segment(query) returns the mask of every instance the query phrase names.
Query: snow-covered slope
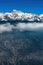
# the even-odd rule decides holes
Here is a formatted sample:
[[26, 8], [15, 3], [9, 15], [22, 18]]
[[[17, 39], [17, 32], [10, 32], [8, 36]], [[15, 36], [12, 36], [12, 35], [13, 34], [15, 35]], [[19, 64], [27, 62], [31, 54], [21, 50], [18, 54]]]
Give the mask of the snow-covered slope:
[[37, 15], [30, 13], [25, 13], [20, 11], [14, 10], [13, 11], [9, 13], [9, 12], [4, 13], [0, 13], [0, 21], [13, 21], [18, 20], [25, 21], [23, 20], [32, 21], [36, 21], [34, 22], [38, 21], [42, 21], [43, 23], [43, 14], [39, 15]]

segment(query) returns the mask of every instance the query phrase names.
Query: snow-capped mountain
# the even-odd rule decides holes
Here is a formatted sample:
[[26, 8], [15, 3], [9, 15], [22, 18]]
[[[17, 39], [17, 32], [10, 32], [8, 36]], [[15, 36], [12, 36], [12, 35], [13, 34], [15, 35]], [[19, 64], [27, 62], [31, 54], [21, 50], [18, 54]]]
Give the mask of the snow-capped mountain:
[[12, 21], [19, 20], [24, 21], [24, 20], [33, 22], [33, 21], [37, 22], [35, 21], [39, 21], [43, 22], [43, 14], [39, 15], [37, 15], [30, 13], [25, 13], [20, 11], [14, 10], [10, 13], [8, 12], [4, 13], [0, 13], [0, 21]]

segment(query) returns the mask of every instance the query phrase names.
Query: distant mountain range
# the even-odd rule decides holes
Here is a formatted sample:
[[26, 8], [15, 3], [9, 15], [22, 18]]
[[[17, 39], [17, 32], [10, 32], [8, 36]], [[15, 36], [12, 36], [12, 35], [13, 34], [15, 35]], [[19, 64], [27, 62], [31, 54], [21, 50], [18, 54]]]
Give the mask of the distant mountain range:
[[9, 13], [9, 12], [4, 13], [0, 13], [0, 21], [20, 21], [18, 22], [22, 21], [33, 22], [33, 21], [36, 22], [43, 22], [43, 14], [39, 15], [34, 14], [30, 13], [25, 13], [20, 11], [14, 10], [13, 11]]

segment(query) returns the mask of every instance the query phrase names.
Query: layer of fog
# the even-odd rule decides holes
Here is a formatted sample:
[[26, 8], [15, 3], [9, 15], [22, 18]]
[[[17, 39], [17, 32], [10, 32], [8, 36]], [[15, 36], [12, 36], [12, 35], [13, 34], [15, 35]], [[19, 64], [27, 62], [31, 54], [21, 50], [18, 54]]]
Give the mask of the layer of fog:
[[9, 32], [13, 30], [26, 31], [32, 30], [30, 31], [37, 30], [41, 30], [42, 29], [43, 31], [43, 23], [19, 23], [15, 25], [8, 23], [4, 24], [0, 24], [0, 33], [5, 32]]
[[30, 31], [37, 30], [35, 31], [43, 29], [43, 23], [18, 23], [15, 28], [21, 31], [27, 31], [32, 30]]
[[0, 24], [0, 33], [5, 32], [9, 32], [13, 30], [14, 26], [9, 23], [5, 23], [7, 24]]

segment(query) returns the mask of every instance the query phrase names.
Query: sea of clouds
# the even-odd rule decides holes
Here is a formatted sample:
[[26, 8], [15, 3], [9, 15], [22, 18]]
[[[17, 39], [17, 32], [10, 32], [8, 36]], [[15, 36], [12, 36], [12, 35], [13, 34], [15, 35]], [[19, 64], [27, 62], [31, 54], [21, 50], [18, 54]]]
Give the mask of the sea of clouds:
[[11, 30], [15, 27], [9, 23], [5, 23], [7, 24], [0, 24], [0, 33], [7, 32], [13, 31]]
[[18, 30], [22, 32], [23, 31], [34, 31], [37, 30], [35, 31], [40, 30], [42, 29], [43, 31], [43, 23], [19, 23], [15, 25], [8, 23], [4, 23], [6, 24], [0, 24], [0, 33], [6, 32], [10, 32], [14, 30]]

